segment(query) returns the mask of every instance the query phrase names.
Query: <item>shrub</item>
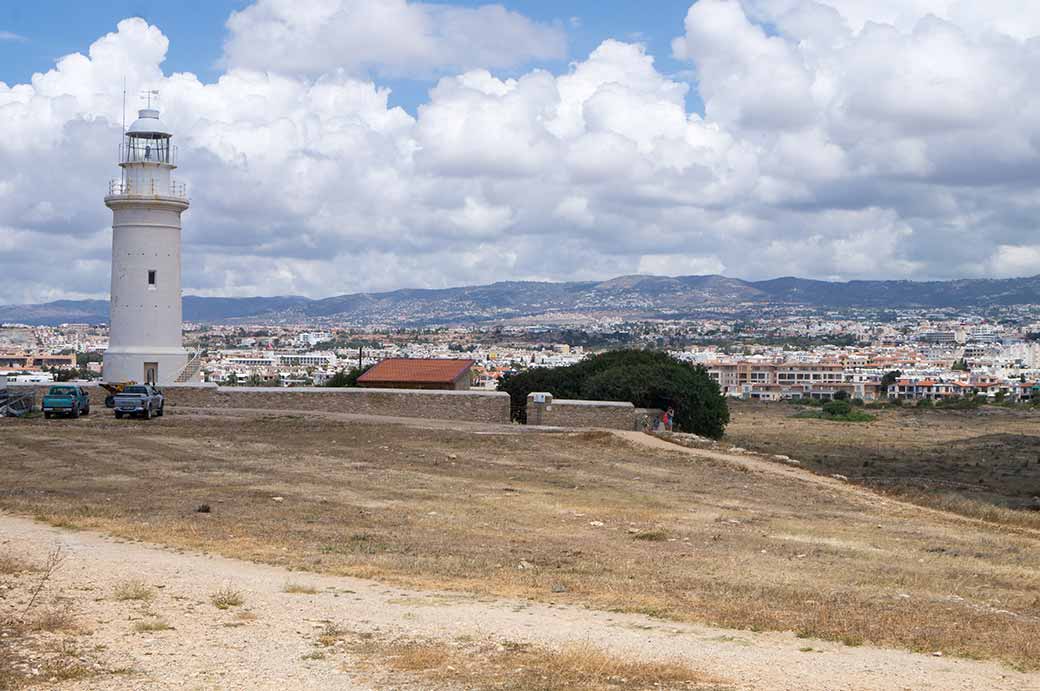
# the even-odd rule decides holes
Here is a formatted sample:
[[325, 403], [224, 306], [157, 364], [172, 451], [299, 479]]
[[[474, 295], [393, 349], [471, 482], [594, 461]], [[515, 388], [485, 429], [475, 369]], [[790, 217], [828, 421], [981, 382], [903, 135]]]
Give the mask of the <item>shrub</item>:
[[930, 399], [925, 398], [919, 400], [916, 405], [917, 408], [930, 408], [934, 407], [934, 402]]
[[847, 416], [852, 410], [851, 404], [843, 400], [833, 400], [825, 403], [822, 407], [823, 412], [827, 415], [835, 417], [842, 416]]
[[155, 593], [153, 589], [146, 583], [140, 580], [134, 579], [130, 579], [117, 584], [113, 593], [114, 599], [121, 601], [149, 601], [154, 598]]
[[849, 393], [842, 390], [834, 393], [833, 398], [835, 400], [842, 401], [847, 401], [850, 397]]
[[965, 397], [951, 397], [945, 398], [935, 403], [935, 407], [939, 408], [953, 410], [975, 410], [983, 404], [983, 398], [975, 396], [967, 396]]
[[528, 393], [542, 391], [551, 392], [556, 398], [630, 402], [639, 407], [666, 409], [673, 408], [675, 412], [674, 425], [676, 430], [716, 438], [721, 437], [729, 420], [728, 408], [716, 382], [712, 380], [704, 368], [679, 361], [666, 353], [649, 351], [621, 350], [596, 355], [570, 366], [554, 368], [536, 368], [504, 377], [499, 385], [499, 390], [509, 392], [514, 410], [524, 409]]
[[240, 591], [233, 589], [230, 585], [226, 585], [211, 595], [211, 601], [217, 609], [226, 610], [232, 607], [240, 606], [245, 601]]
[[345, 387], [355, 387], [357, 384], [357, 379], [371, 368], [371, 365], [366, 367], [354, 367], [348, 371], [344, 370], [340, 370], [325, 383], [326, 387], [340, 388]]
[[151, 633], [171, 630], [174, 628], [160, 618], [154, 618], [135, 622], [133, 626], [133, 631], [140, 633]]
[[858, 407], [862, 407], [865, 405], [865, 401], [861, 398], [853, 398], [850, 402], [852, 406]]

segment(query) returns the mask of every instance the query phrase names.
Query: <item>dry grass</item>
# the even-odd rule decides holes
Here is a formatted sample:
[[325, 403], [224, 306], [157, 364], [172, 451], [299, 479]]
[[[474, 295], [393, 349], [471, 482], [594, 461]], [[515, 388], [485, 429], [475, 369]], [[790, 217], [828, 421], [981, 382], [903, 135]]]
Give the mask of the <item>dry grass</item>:
[[211, 595], [211, 601], [214, 606], [221, 610], [226, 610], [235, 607], [241, 606], [244, 602], [244, 597], [241, 592], [228, 584], [224, 586]]
[[957, 494], [945, 493], [901, 492], [902, 497], [922, 505], [999, 525], [1014, 526], [1040, 531], [1040, 512], [1011, 509]]
[[633, 538], [639, 540], [655, 542], [666, 541], [669, 537], [667, 531], [661, 530], [651, 530], [647, 531], [640, 531], [633, 534]]
[[783, 454], [799, 460], [804, 467], [825, 475], [842, 474], [854, 481], [920, 503], [997, 524], [1040, 530], [1040, 431], [1040, 411], [1003, 409], [986, 407], [971, 411], [929, 410], [894, 408], [880, 412], [876, 421], [869, 424], [828, 424], [798, 417], [799, 405], [746, 403], [732, 405], [733, 420], [726, 432], [727, 443], [770, 454]]
[[330, 647], [343, 640], [347, 633], [347, 630], [341, 628], [332, 622], [327, 622], [320, 633], [317, 640], [318, 644], [324, 647]]
[[160, 618], [153, 618], [135, 622], [132, 628], [136, 633], [150, 633], [166, 631], [174, 629], [167, 622]]
[[[300, 418], [246, 418], [178, 415], [143, 433], [94, 417], [71, 429], [18, 420], [4, 432], [8, 458], [0, 469], [0, 484], [13, 490], [0, 497], [0, 507], [138, 539], [309, 571], [380, 579], [403, 586], [535, 599], [746, 629], [796, 631], [811, 637], [1002, 660], [1028, 668], [1040, 668], [1040, 533], [970, 521], [874, 496], [739, 468], [725, 462], [632, 447], [605, 433], [480, 435]], [[59, 460], [71, 451], [98, 459], [88, 467], [68, 466]], [[214, 509], [206, 515], [193, 511], [203, 500]], [[146, 491], [160, 481], [170, 492]]]
[[635, 691], [654, 689], [698, 689], [717, 688], [719, 680], [710, 678], [679, 661], [646, 661], [614, 655], [588, 644], [573, 644], [557, 649], [523, 643], [458, 641], [454, 644], [441, 641], [404, 638], [384, 639], [372, 635], [351, 633], [336, 628], [333, 643], [325, 633], [319, 641], [326, 647], [342, 640], [352, 660], [357, 660], [366, 671], [379, 675], [391, 674], [396, 682], [406, 675], [424, 688], [464, 688], [476, 691], [604, 691], [620, 689]]
[[155, 591], [151, 586], [140, 580], [134, 579], [130, 579], [117, 584], [113, 591], [113, 596], [116, 601], [134, 601], [149, 602], [155, 597]]
[[22, 559], [10, 554], [0, 555], [0, 575], [15, 575], [30, 571], [35, 570], [33, 566]]
[[319, 589], [311, 585], [294, 582], [287, 582], [283, 587], [283, 592], [291, 594], [306, 594], [310, 595], [317, 594], [321, 591]]
[[31, 612], [28, 622], [28, 627], [31, 631], [56, 633], [57, 632], [74, 632], [79, 630], [74, 610], [70, 602], [67, 602], [40, 608]]
[[77, 643], [79, 636], [90, 633], [84, 630], [77, 616], [73, 601], [60, 593], [51, 597], [53, 576], [65, 562], [66, 554], [63, 548], [55, 545], [41, 564], [36, 565], [7, 554], [0, 557], [0, 571], [8, 576], [0, 593], [0, 690], [37, 688], [42, 680], [58, 682], [85, 680], [97, 674], [100, 667], [93, 663], [94, 651], [81, 648]]

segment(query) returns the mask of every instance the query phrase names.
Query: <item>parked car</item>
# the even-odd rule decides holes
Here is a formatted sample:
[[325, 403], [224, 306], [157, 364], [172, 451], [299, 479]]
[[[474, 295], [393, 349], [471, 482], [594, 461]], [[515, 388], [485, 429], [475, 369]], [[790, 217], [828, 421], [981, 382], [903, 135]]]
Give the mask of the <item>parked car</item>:
[[114, 403], [115, 417], [120, 420], [124, 415], [138, 416], [148, 420], [153, 416], [164, 416], [164, 395], [152, 385], [135, 385], [126, 387], [122, 392], [115, 395]]
[[90, 411], [90, 402], [88, 393], [80, 386], [67, 384], [51, 386], [42, 399], [41, 409], [45, 418], [50, 418], [56, 415], [60, 415], [77, 418], [81, 415], [88, 415]]

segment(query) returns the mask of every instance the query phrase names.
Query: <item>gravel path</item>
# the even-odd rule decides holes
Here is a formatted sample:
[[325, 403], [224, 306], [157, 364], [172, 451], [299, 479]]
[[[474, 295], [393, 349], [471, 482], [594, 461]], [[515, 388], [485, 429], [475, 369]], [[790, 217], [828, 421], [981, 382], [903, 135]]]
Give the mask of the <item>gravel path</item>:
[[[1034, 690], [1040, 688], [1040, 675], [1015, 672], [998, 664], [800, 639], [791, 634], [734, 631], [568, 607], [474, 597], [452, 593], [416, 592], [364, 580], [306, 574], [240, 561], [123, 542], [92, 533], [60, 530], [20, 517], [0, 513], [0, 551], [41, 561], [57, 542], [65, 546], [69, 557], [45, 592], [72, 598], [82, 623], [92, 632], [84, 643], [104, 646], [107, 666], [132, 668], [132, 676], [116, 675], [60, 684], [61, 688], [118, 689], [128, 688], [343, 689], [395, 688], [392, 684], [367, 681], [350, 670], [350, 658], [305, 660], [324, 622], [331, 621], [346, 629], [394, 635], [447, 638], [465, 635], [554, 645], [570, 641], [589, 642], [620, 655], [650, 659], [679, 658], [739, 689], [842, 690]], [[117, 584], [129, 578], [141, 579], [159, 590], [152, 603], [118, 602], [111, 595]], [[209, 602], [211, 593], [228, 584], [244, 593], [244, 605], [220, 612]], [[170, 632], [134, 633], [131, 626], [147, 612], [175, 627]], [[290, 582], [312, 585], [322, 591], [314, 595], [284, 593], [284, 585]]]

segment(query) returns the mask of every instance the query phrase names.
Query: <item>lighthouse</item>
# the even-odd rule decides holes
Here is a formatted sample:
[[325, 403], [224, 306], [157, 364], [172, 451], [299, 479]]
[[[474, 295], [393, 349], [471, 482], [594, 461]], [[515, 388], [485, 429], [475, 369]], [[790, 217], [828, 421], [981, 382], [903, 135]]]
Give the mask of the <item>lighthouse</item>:
[[181, 272], [181, 215], [189, 206], [185, 186], [171, 178], [176, 165], [176, 147], [171, 144], [171, 133], [161, 120], [157, 109], [150, 107], [139, 111], [139, 116], [126, 131], [119, 152], [120, 179], [111, 181], [105, 203], [113, 212], [109, 347], [104, 354], [103, 378], [112, 383], [135, 381], [162, 385], [189, 379], [188, 358], [182, 339]]

